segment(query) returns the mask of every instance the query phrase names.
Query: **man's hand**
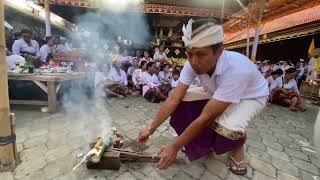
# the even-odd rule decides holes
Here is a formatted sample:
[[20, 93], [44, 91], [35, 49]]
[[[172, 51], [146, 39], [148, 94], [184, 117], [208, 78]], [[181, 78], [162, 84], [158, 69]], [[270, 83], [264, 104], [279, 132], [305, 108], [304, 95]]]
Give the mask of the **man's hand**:
[[150, 129], [146, 128], [142, 130], [141, 130], [139, 134], [138, 140], [139, 142], [144, 144], [145, 143], [149, 140], [149, 136], [153, 134], [152, 133]]
[[157, 165], [157, 168], [162, 169], [166, 169], [170, 166], [176, 161], [177, 153], [179, 150], [180, 149], [172, 144], [169, 144], [165, 146], [158, 151], [157, 156], [158, 154], [161, 158]]

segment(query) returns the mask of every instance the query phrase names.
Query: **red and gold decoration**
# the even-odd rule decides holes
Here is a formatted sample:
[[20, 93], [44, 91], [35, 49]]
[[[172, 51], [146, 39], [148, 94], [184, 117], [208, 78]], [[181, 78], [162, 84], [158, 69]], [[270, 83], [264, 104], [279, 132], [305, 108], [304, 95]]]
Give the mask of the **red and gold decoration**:
[[[220, 17], [220, 12], [215, 11], [210, 9], [200, 8], [186, 7], [170, 5], [152, 4], [141, 4], [141, 5], [138, 9], [138, 11], [146, 13], [157, 14], [164, 14], [182, 16], [188, 16], [207, 17]], [[97, 4], [93, 1], [87, 0], [50, 0], [50, 4], [54, 4], [68, 6], [72, 6], [90, 8], [98, 8]], [[38, 0], [39, 3], [42, 4], [44, 3], [44, 0]], [[136, 9], [132, 9], [132, 11], [137, 11]]]

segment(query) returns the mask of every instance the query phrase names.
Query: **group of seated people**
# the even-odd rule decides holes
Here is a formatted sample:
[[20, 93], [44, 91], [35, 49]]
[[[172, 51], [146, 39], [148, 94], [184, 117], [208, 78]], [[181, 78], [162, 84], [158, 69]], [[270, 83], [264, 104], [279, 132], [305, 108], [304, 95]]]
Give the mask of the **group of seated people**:
[[[292, 65], [288, 65], [286, 61], [283, 63], [281, 62], [280, 66], [274, 65], [270, 66], [267, 62], [262, 63], [265, 65], [260, 69], [264, 70], [266, 66], [271, 67], [266, 71], [262, 72], [268, 82], [270, 94], [269, 98], [269, 102], [272, 103], [288, 107], [292, 111], [303, 111], [307, 110], [303, 106], [301, 100], [299, 96], [300, 95], [297, 81], [299, 81], [301, 77], [301, 69], [293, 67]], [[273, 68], [276, 66], [278, 68]]]
[[65, 39], [58, 37], [54, 38], [50, 37], [46, 37], [46, 44], [43, 44], [40, 48], [38, 42], [32, 38], [32, 32], [24, 28], [21, 32], [21, 37], [17, 37], [12, 46], [11, 51], [7, 50], [6, 54], [7, 56], [6, 58], [8, 70], [14, 69], [17, 63], [25, 63], [26, 59], [32, 59], [33, 64], [36, 68], [40, 67], [45, 64], [48, 64], [52, 56], [52, 52], [61, 52], [66, 53], [72, 50], [71, 49]]
[[155, 60], [149, 57], [149, 51], [144, 51], [142, 58], [142, 51], [138, 50], [136, 52], [136, 57], [131, 58], [128, 54], [127, 49], [122, 49], [120, 55], [117, 60], [116, 60], [111, 63], [104, 63], [98, 66], [95, 75], [95, 86], [97, 91], [105, 93], [108, 96], [120, 98], [124, 98], [130, 95], [133, 96], [137, 96], [141, 95], [150, 102], [154, 102], [155, 103], [163, 101], [167, 98], [169, 92], [177, 86], [181, 68], [175, 64], [169, 65], [166, 61], [163, 50], [154, 54], [158, 54]]

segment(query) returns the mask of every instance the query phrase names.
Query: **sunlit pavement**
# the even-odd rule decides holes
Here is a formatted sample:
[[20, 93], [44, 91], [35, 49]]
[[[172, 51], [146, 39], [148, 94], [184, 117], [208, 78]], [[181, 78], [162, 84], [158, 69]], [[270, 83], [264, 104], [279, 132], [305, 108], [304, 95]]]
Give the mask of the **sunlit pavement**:
[[[132, 163], [122, 164], [120, 171], [100, 170], [89, 170], [83, 165], [74, 171], [71, 170], [81, 159], [80, 155], [88, 152], [88, 144], [105, 129], [110, 126], [109, 122], [113, 121], [112, 126], [118, 127], [118, 132], [124, 136], [125, 143], [124, 148], [136, 150], [137, 146], [136, 140], [139, 130], [149, 124], [161, 105], [146, 102], [143, 98], [129, 98], [124, 100], [111, 99], [104, 105], [97, 105], [93, 102], [84, 108], [76, 108], [66, 111], [61, 110], [55, 114], [42, 113], [39, 108], [30, 110], [20, 110], [21, 108], [13, 108], [12, 111], [16, 113], [16, 119], [17, 146], [21, 161], [13, 173], [0, 173], [0, 180], [20, 179], [25, 180], [30, 179], [35, 180], [58, 179], [88, 179], [93, 180], [112, 179], [119, 180], [152, 179], [156, 180], [169, 179], [179, 180], [198, 179], [205, 180], [236, 179], [255, 179], [260, 180], [269, 179], [292, 180], [296, 179], [311, 180], [320, 180], [320, 162], [315, 156], [315, 150], [312, 144], [313, 125], [319, 108], [308, 103], [308, 111], [301, 113], [290, 112], [287, 108], [272, 105], [268, 105], [264, 111], [250, 123], [247, 133], [246, 152], [247, 152], [248, 172], [246, 176], [242, 177], [234, 175], [227, 169], [225, 156], [217, 156], [213, 155], [186, 165], [175, 165], [164, 171], [157, 170], [154, 163]], [[154, 153], [160, 147], [174, 139], [175, 133], [167, 121], [163, 126], [158, 129], [152, 137], [147, 145], [146, 153]], [[185, 158], [183, 153], [179, 151], [178, 157]]]

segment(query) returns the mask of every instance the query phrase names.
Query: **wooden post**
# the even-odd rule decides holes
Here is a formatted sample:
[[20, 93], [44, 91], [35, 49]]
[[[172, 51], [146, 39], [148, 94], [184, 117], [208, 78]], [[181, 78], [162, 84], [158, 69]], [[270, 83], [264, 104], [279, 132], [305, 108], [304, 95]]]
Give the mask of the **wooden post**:
[[57, 100], [56, 83], [53, 81], [49, 81], [47, 82], [48, 92], [48, 103], [49, 113], [55, 113], [57, 109]]
[[49, 0], [45, 0], [44, 7], [45, 5], [45, 23], [46, 33], [46, 37], [51, 37], [51, 27], [50, 12], [50, 7]]
[[[0, 103], [0, 137], [4, 137], [8, 136], [12, 134], [12, 128], [10, 118], [9, 98], [8, 95], [8, 81], [7, 68], [5, 58], [6, 58], [5, 45], [5, 40], [4, 17], [4, 1], [2, 0], [0, 2], [0, 96], [1, 94]], [[15, 164], [15, 152], [13, 143], [8, 144], [3, 146], [0, 146], [0, 167], [3, 166], [11, 166]]]
[[257, 50], [259, 39], [260, 32], [261, 28], [261, 21], [263, 14], [265, 3], [266, 0], [259, 0], [257, 6], [258, 9], [257, 22], [255, 33], [255, 37], [254, 38], [252, 51], [251, 58], [252, 61], [256, 61], [256, 56]]

